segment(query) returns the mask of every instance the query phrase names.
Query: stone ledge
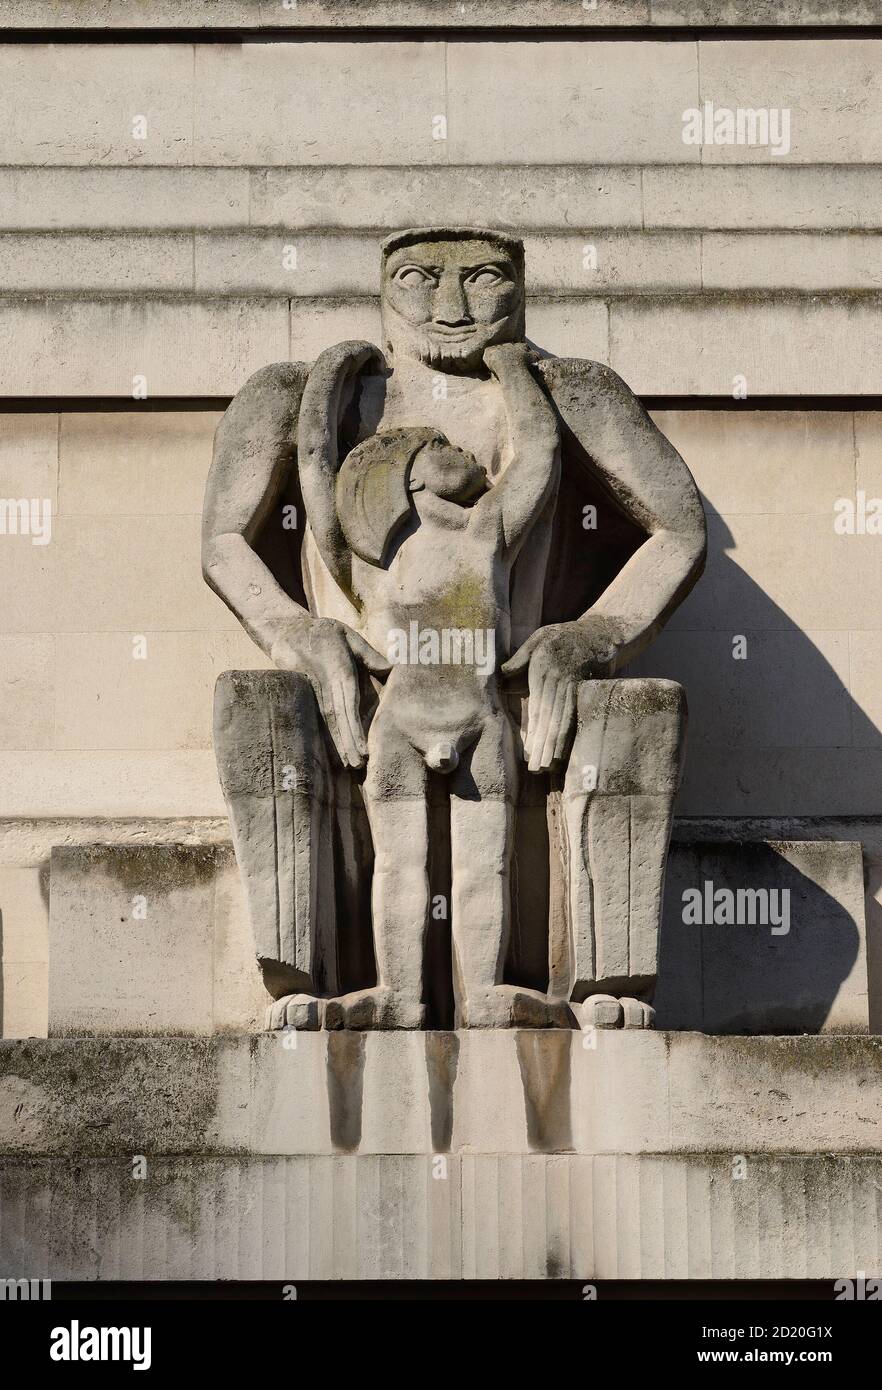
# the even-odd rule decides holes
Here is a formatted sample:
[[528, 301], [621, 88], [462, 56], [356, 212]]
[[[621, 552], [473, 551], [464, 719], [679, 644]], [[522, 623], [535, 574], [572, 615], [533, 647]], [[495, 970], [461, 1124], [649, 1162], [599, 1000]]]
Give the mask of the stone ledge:
[[[279, 360], [312, 361], [323, 349], [349, 336], [376, 340], [380, 332], [378, 304], [370, 297], [125, 297], [5, 297], [0, 302], [0, 395], [24, 398], [108, 396], [131, 400], [135, 376], [145, 379], [149, 397], [229, 397], [259, 368]], [[526, 308], [529, 338], [554, 355], [608, 362], [639, 395], [732, 397], [733, 383], [746, 376], [750, 396], [818, 396], [867, 395], [882, 391], [878, 349], [882, 327], [882, 296], [876, 291], [850, 295], [727, 294], [707, 292], [679, 296], [565, 296], [546, 303], [531, 301]]]
[[874, 1037], [711, 1038], [696, 1033], [516, 1032], [281, 1034], [207, 1039], [123, 1038], [8, 1041], [0, 1044], [0, 1155], [11, 1158], [123, 1159], [132, 1155], [227, 1157], [478, 1154], [511, 1155], [882, 1155], [882, 1039]]
[[280, 0], [190, 0], [184, 7], [174, 0], [1, 0], [0, 29], [82, 29], [86, 38], [90, 29], [187, 29], [197, 37], [199, 29], [288, 29], [293, 34], [304, 28], [327, 27], [331, 30], [369, 28], [490, 29], [557, 27], [583, 32], [633, 26], [734, 27], [767, 26], [784, 29], [795, 26], [852, 27], [882, 22], [882, 8], [877, 0], [726, 0], [602, 0], [593, 10], [576, 0], [421, 0], [303, 0], [286, 10]]
[[742, 1181], [733, 1178], [732, 1156], [706, 1153], [686, 1158], [469, 1154], [444, 1160], [407, 1156], [294, 1157], [271, 1159], [162, 1159], [149, 1161], [143, 1181], [133, 1180], [131, 1161], [0, 1161], [0, 1276], [64, 1279], [532, 1279], [539, 1278], [755, 1279], [840, 1278], [862, 1270], [873, 1276], [882, 1268], [878, 1215], [882, 1162], [877, 1157], [748, 1157]]

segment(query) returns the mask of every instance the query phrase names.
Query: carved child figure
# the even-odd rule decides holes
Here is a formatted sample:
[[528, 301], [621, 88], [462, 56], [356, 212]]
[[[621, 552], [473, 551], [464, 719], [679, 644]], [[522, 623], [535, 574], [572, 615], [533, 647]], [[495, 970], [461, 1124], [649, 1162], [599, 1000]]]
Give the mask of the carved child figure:
[[561, 1008], [539, 993], [501, 983], [510, 916], [510, 869], [517, 776], [514, 729], [499, 693], [495, 655], [510, 653], [510, 569], [530, 528], [556, 494], [559, 477], [559, 441], [555, 414], [529, 369], [526, 343], [509, 343], [486, 348], [483, 362], [502, 388], [511, 439], [511, 462], [493, 486], [472, 454], [454, 446], [435, 428], [384, 429], [360, 444], [339, 465], [337, 435], [341, 401], [347, 382], [378, 350], [367, 344], [348, 343], [326, 351], [313, 368], [300, 408], [298, 466], [309, 525], [323, 561], [360, 616], [359, 631], [366, 641], [394, 662], [368, 733], [364, 792], [375, 852], [371, 908], [379, 985], [327, 1003], [326, 1026], [422, 1027], [423, 959], [429, 914], [427, 780], [429, 768], [450, 776], [452, 931], [459, 1016], [462, 1026], [547, 1025]]

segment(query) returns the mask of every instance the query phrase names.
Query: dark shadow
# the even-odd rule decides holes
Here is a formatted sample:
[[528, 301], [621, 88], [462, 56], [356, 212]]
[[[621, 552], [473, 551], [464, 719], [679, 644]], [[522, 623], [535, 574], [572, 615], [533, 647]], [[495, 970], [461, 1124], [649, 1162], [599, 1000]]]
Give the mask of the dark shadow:
[[[672, 843], [669, 857], [661, 938], [659, 983], [655, 999], [657, 1027], [679, 1030], [696, 1030], [714, 1034], [797, 1034], [821, 1032], [858, 955], [860, 940], [857, 924], [846, 906], [823, 885], [841, 877], [839, 846], [807, 844], [787, 851], [800, 861], [796, 865], [766, 842], [701, 842]], [[734, 922], [714, 921], [713, 895], [720, 890], [756, 890], [771, 897], [744, 899]], [[831, 1025], [839, 1031], [857, 1031], [867, 1001], [853, 997], [840, 1000]], [[702, 923], [684, 921], [684, 894], [700, 893]], [[717, 914], [722, 917], [726, 900], [718, 901]]]
[[[812, 839], [810, 819], [840, 814], [842, 771], [835, 756], [837, 737], [843, 752], [857, 754], [852, 739], [872, 727], [836, 671], [812, 640], [734, 560], [735, 542], [725, 520], [705, 503], [708, 520], [708, 560], [705, 575], [678, 611], [672, 626], [625, 673], [676, 679], [686, 687], [689, 710], [685, 778], [701, 779], [704, 749], [712, 749], [715, 763], [722, 751], [730, 768], [739, 749], [745, 753], [745, 773], [732, 773], [742, 798], [751, 798], [750, 765], [762, 769], [763, 749], [793, 749], [792, 786], [788, 787], [786, 756], [775, 791], [777, 804], [766, 801], [745, 808], [739, 815], [787, 820], [786, 838], [793, 835], [792, 819], [806, 817], [805, 839]], [[805, 876], [763, 842], [741, 843], [734, 840], [724, 846], [710, 843], [671, 846], [661, 945], [658, 1026], [722, 1032], [811, 1032], [820, 1030], [857, 958], [861, 935], [853, 915], [823, 886], [826, 873], [838, 874], [834, 843]], [[700, 886], [705, 878], [730, 888], [789, 888], [793, 925], [789, 935], [771, 935], [767, 926], [683, 926], [681, 891]], [[816, 747], [811, 808], [802, 803], [798, 754]], [[746, 659], [734, 659], [733, 638], [746, 636]], [[696, 970], [705, 977], [701, 988], [693, 988]], [[717, 875], [704, 869], [715, 863]]]

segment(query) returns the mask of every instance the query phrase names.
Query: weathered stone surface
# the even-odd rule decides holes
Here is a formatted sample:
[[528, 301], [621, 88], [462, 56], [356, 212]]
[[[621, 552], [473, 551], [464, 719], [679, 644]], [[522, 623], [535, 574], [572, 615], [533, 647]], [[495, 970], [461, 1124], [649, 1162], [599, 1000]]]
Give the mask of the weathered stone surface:
[[[880, 1055], [878, 1039], [707, 1039], [683, 1034], [598, 1034], [589, 1048], [579, 1035], [471, 1032], [460, 1034], [299, 1035], [251, 1040], [144, 1039], [0, 1043], [0, 1269], [54, 1278], [747, 1278], [840, 1277], [844, 1270], [876, 1269], [882, 1256], [875, 1217], [880, 1167]], [[147, 1159], [142, 1180], [133, 1179], [132, 1155]]]
[[[204, 510], [203, 575], [283, 675], [229, 673], [219, 681], [214, 721], [218, 764], [246, 886], [258, 957], [275, 999], [267, 1026], [412, 1029], [455, 1021], [465, 1027], [572, 1027], [577, 1004], [584, 1023], [650, 1027], [664, 861], [682, 756], [683, 700], [679, 686], [607, 679], [651, 641], [702, 571], [705, 542], [704, 514], [688, 470], [619, 379], [594, 362], [542, 360], [525, 341], [524, 245], [506, 232], [444, 227], [396, 232], [381, 248], [382, 347], [353, 339], [327, 349], [309, 369], [289, 363], [270, 364], [244, 385], [218, 427]], [[617, 508], [612, 547], [604, 534], [587, 547], [578, 522], [611, 502]], [[267, 528], [280, 509], [307, 517], [306, 539], [299, 546]], [[450, 920], [450, 945], [433, 961], [429, 922]], [[537, 831], [540, 852], [524, 849], [531, 802]], [[545, 777], [566, 770], [565, 806]], [[579, 491], [593, 486], [597, 503], [579, 505]]]
[[449, 1032], [285, 1033], [249, 1038], [158, 1038], [36, 1039], [0, 1042], [0, 1152], [4, 1157], [126, 1159], [134, 1152], [157, 1156], [270, 1157], [415, 1154], [430, 1160], [434, 1154], [717, 1154], [882, 1154], [882, 1127], [878, 1122], [882, 1064], [878, 1037], [704, 1037], [697, 1033], [629, 1031], [566, 1032], [516, 1029]]
[[667, 869], [658, 993], [655, 1002], [658, 1027], [714, 1033], [860, 1033], [870, 1031], [863, 863], [860, 843], [791, 842], [756, 844], [691, 844], [680, 841], [672, 847]]
[[[681, 832], [668, 860], [657, 1010], [659, 1027], [716, 1033], [867, 1032], [870, 1027], [862, 854], [859, 843], [819, 841], [686, 843]], [[138, 848], [93, 845], [53, 855], [53, 990], [49, 1032], [78, 1034], [251, 1032], [262, 1027], [268, 997], [256, 965], [246, 901], [227, 845], [152, 844]], [[4, 923], [3, 957], [12, 970], [42, 963], [43, 970], [14, 1007], [25, 1010], [4, 1034], [15, 1037], [23, 1019], [35, 1020], [28, 1033], [45, 1033], [46, 905], [38, 866], [0, 869], [0, 906]], [[310, 876], [303, 868], [279, 880], [297, 894], [288, 917], [280, 903], [269, 915], [249, 866], [260, 863], [260, 842], [239, 847], [255, 930], [276, 922], [273, 938], [257, 945], [263, 960], [300, 959], [301, 986], [328, 964], [316, 965], [314, 952], [328, 953], [334, 927], [309, 903]], [[619, 914], [597, 926], [598, 947], [610, 957], [631, 934], [633, 959], [642, 930], [651, 959], [644, 974], [656, 970], [652, 930], [658, 911], [650, 890], [657, 870], [647, 877], [650, 903], [641, 905], [636, 877], [629, 906], [625, 887]], [[684, 923], [684, 891], [751, 890], [737, 922]], [[577, 940], [575, 997], [580, 999], [594, 976], [590, 946]], [[209, 1005], [185, 982], [200, 968], [214, 981]], [[305, 822], [331, 814], [327, 805], [306, 795], [302, 812]], [[761, 914], [783, 915], [782, 889], [787, 891], [787, 932], [773, 932]], [[159, 1013], [167, 972], [183, 991]], [[132, 920], [135, 894], [146, 896], [147, 919]], [[269, 973], [266, 983], [275, 993], [284, 993], [285, 977]], [[279, 934], [300, 932], [300, 945], [286, 950]], [[637, 825], [644, 798], [636, 797], [630, 811]], [[157, 976], [154, 956], [160, 939], [162, 976]], [[650, 863], [644, 843], [639, 865], [645, 874]], [[606, 870], [614, 885], [620, 885], [615, 863]], [[15, 999], [14, 979], [6, 997]]]
[[566, 0], [483, 0], [480, 5], [464, 5], [461, 0], [298, 0], [297, 5], [284, 6], [280, 0], [199, 0], [183, 9], [171, 0], [4, 0], [0, 8], [0, 27], [51, 28], [146, 28], [255, 27], [291, 29], [321, 27], [338, 28], [488, 28], [558, 26], [581, 30], [618, 26], [671, 25], [693, 26], [810, 25], [865, 25], [880, 21], [878, 0], [808, 0], [727, 0], [723, 5], [702, 0], [608, 0], [593, 8]]
[[74, 1036], [173, 1033], [204, 1035], [228, 1029], [247, 1031], [257, 1028], [264, 1006], [263, 989], [252, 953], [246, 949], [242, 905], [229, 871], [230, 856], [212, 848], [154, 845], [135, 847], [94, 846], [54, 849], [50, 866], [49, 1034]]

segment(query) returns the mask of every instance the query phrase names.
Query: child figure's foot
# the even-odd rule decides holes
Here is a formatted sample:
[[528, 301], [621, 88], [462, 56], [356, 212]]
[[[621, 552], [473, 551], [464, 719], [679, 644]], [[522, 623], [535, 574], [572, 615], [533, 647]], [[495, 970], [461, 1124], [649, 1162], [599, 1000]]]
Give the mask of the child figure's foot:
[[577, 1007], [582, 1026], [603, 1029], [633, 1028], [648, 1029], [653, 1026], [654, 1010], [647, 1002], [629, 997], [616, 998], [607, 994], [596, 994], [588, 997]]
[[422, 1029], [425, 1019], [425, 1007], [421, 1002], [382, 986], [359, 990], [326, 1001], [324, 1024], [328, 1030], [351, 1029], [356, 1030], [379, 1029]]
[[266, 1008], [265, 1024], [267, 1031], [273, 1031], [291, 1028], [303, 1031], [318, 1031], [322, 1026], [324, 1008], [326, 1000], [306, 994], [292, 994], [276, 1000]]
[[538, 991], [525, 987], [502, 984], [470, 992], [459, 1008], [459, 1026], [466, 1028], [572, 1028], [577, 1025], [572, 1010], [566, 1001], [552, 998]]

